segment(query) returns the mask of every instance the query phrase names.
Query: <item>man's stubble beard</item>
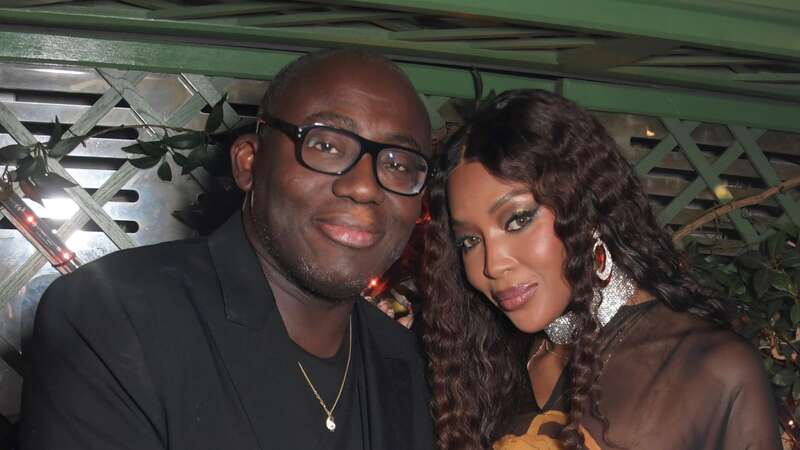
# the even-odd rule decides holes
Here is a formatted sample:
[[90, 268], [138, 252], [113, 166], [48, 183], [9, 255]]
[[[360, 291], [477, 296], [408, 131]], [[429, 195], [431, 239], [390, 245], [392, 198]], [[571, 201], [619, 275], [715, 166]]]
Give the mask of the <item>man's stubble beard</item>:
[[[362, 277], [350, 276], [340, 276], [336, 273], [313, 265], [304, 257], [297, 255], [288, 255], [281, 251], [276, 242], [280, 242], [281, 235], [272, 231], [268, 224], [255, 214], [251, 202], [247, 202], [249, 209], [246, 214], [250, 217], [252, 227], [256, 233], [260, 246], [265, 250], [272, 261], [271, 265], [285, 278], [295, 286], [319, 299], [333, 303], [352, 300], [360, 295], [367, 286], [371, 276], [381, 274], [366, 274]], [[403, 246], [392, 251], [392, 261], [396, 260], [402, 253]], [[252, 194], [247, 195], [252, 198]]]

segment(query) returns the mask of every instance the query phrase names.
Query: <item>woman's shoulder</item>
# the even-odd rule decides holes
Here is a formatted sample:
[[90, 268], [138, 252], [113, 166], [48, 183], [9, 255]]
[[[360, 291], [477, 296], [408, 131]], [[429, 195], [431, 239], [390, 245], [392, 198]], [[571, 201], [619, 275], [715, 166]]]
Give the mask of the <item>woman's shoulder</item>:
[[740, 335], [728, 328], [720, 326], [688, 312], [679, 312], [671, 310], [665, 305], [660, 305], [654, 313], [658, 316], [656, 320], [659, 326], [651, 328], [655, 339], [674, 340], [676, 346], [695, 370], [703, 371], [720, 380], [724, 380], [726, 385], [733, 386], [751, 380], [753, 376], [762, 377], [764, 372], [761, 358], [755, 346]]

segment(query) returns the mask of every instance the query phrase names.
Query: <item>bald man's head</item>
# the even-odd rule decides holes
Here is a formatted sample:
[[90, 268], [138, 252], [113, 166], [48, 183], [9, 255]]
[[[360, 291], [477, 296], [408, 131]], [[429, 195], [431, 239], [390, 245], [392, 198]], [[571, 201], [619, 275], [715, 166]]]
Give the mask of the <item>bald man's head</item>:
[[[323, 50], [307, 54], [295, 60], [280, 70], [278, 74], [271, 80], [260, 105], [260, 112], [275, 113], [274, 106], [286, 92], [288, 87], [300, 78], [308, 70], [321, 63], [330, 59], [340, 59], [344, 61], [355, 61], [382, 66], [394, 73], [410, 87], [414, 88], [406, 74], [390, 59], [378, 53], [352, 48], [340, 48]], [[359, 70], [358, 65], [352, 70]]]

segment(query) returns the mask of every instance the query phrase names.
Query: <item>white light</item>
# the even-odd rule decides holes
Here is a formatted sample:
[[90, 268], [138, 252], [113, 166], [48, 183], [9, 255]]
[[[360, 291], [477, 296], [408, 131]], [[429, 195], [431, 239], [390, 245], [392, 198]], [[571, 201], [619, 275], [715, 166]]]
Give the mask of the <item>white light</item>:
[[28, 205], [39, 217], [52, 219], [55, 220], [69, 220], [79, 209], [77, 205], [73, 200], [66, 198], [48, 198], [43, 200], [44, 204], [44, 207], [33, 201], [25, 201]]
[[80, 71], [60, 69], [44, 68], [36, 68], [31, 70], [35, 71], [52, 74], [69, 75], [83, 75], [86, 73]]

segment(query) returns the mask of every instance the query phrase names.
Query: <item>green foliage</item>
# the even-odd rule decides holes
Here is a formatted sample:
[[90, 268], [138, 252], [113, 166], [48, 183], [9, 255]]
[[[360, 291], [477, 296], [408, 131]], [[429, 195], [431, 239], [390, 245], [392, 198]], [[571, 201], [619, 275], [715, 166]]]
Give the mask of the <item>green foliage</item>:
[[[0, 148], [0, 163], [6, 167], [0, 174], [0, 183], [18, 183], [20, 189], [28, 198], [41, 203], [43, 196], [57, 195], [61, 190], [75, 186], [75, 184], [48, 170], [48, 158], [60, 158], [66, 156], [79, 145], [85, 145], [86, 140], [114, 131], [144, 128], [164, 130], [163, 136], [160, 140], [147, 141], [139, 140], [134, 144], [122, 148], [121, 150], [131, 155], [130, 164], [139, 169], [150, 169], [158, 165], [157, 174], [161, 180], [169, 181], [173, 179], [172, 166], [166, 161], [169, 154], [177, 165], [181, 167], [181, 174], [185, 175], [202, 166], [214, 175], [221, 172], [219, 167], [223, 159], [218, 150], [219, 141], [225, 141], [227, 137], [214, 133], [223, 128], [222, 134], [231, 133], [237, 130], [228, 127], [224, 120], [224, 103], [228, 95], [224, 95], [212, 108], [204, 130], [200, 131], [160, 125], [140, 125], [120, 126], [85, 135], [75, 135], [65, 127], [56, 116], [46, 143], [37, 142], [31, 145], [15, 144]], [[74, 135], [64, 137], [65, 133]]]
[[687, 247], [687, 255], [691, 269], [700, 283], [714, 290], [722, 297], [736, 302], [738, 317], [734, 324], [737, 330], [754, 344], [760, 351], [774, 390], [789, 418], [793, 417], [795, 422], [800, 421], [800, 296], [798, 291], [800, 287], [800, 230], [792, 225], [770, 230], [772, 235], [755, 249], [746, 250], [733, 257], [715, 255], [713, 246], [705, 246], [691, 242]]

